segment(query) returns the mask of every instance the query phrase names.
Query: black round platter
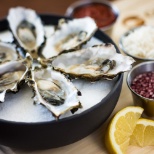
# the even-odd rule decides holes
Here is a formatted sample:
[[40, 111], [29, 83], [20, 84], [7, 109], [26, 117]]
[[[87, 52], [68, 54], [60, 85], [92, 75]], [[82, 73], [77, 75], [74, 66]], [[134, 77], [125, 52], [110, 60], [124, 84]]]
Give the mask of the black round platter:
[[[89, 109], [79, 114], [73, 115], [73, 116], [58, 120], [46, 122], [27, 123], [25, 122], [13, 122], [0, 119], [0, 144], [20, 149], [26, 149], [31, 150], [42, 149], [53, 148], [62, 146], [70, 144], [79, 140], [85, 137], [91, 133], [104, 123], [107, 118], [109, 117], [117, 103], [121, 90], [122, 85], [123, 75], [119, 73], [118, 77], [116, 84], [105, 98], [103, 98], [101, 102]], [[63, 16], [47, 15], [41, 15], [42, 22], [46, 25], [52, 24], [57, 25], [59, 19], [64, 18]], [[103, 40], [104, 43], [111, 43], [115, 45], [117, 52], [120, 52], [112, 40], [105, 34], [98, 29], [94, 36], [95, 37], [100, 40]], [[8, 24], [6, 19], [0, 20], [0, 31], [8, 29]]]

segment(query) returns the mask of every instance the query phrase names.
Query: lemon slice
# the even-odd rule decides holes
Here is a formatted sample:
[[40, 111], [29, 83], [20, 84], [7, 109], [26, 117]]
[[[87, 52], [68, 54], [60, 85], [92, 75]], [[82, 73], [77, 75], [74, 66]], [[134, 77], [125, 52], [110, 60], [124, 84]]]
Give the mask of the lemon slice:
[[143, 119], [139, 119], [135, 128], [131, 137], [130, 138], [130, 145], [134, 145], [142, 147], [145, 146], [154, 146], [154, 122], [153, 120]]
[[130, 137], [132, 134], [137, 122], [141, 115], [143, 111], [143, 108], [139, 107], [129, 106], [131, 107], [127, 107], [119, 111], [113, 118], [110, 123], [106, 134], [105, 139], [106, 146], [110, 154], [122, 154], [126, 153], [127, 148], [128, 148]]

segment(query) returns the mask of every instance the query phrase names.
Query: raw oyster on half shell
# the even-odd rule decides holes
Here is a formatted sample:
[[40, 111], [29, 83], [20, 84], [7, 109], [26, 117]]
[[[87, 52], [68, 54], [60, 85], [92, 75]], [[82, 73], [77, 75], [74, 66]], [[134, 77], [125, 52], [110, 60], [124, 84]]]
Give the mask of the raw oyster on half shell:
[[90, 79], [92, 82], [101, 78], [110, 79], [114, 78], [117, 74], [130, 70], [132, 66], [131, 65], [134, 61], [132, 57], [121, 55], [123, 54], [116, 53], [116, 49], [115, 49], [114, 45], [110, 44], [101, 44], [103, 45], [99, 45], [76, 51], [67, 53], [64, 53], [54, 58], [51, 64], [55, 70], [62, 72], [66, 74], [70, 75], [70, 77], [79, 78], [85, 78]]
[[71, 82], [62, 74], [53, 70], [49, 67], [48, 68], [44, 68], [32, 70], [31, 73], [31, 77], [29, 80], [29, 86], [33, 88], [34, 90], [34, 102], [43, 105], [51, 111], [54, 116], [58, 118], [61, 114], [63, 114], [67, 111], [75, 109], [73, 110], [75, 110], [80, 107], [81, 107], [78, 96], [78, 92], [77, 90]]
[[0, 64], [5, 62], [8, 61], [12, 61], [13, 60], [14, 61], [18, 59], [19, 55], [16, 49], [16, 45], [14, 44], [8, 43], [0, 42]]
[[97, 26], [95, 22], [92, 18], [88, 17], [84, 17], [86, 18], [74, 19], [69, 21], [65, 21], [61, 19], [58, 28], [52, 36], [48, 38], [47, 39], [46, 43], [41, 53], [41, 55], [45, 58], [50, 58], [56, 56], [61, 53], [61, 52], [79, 48], [82, 44], [86, 43], [93, 35], [97, 29]]
[[44, 41], [44, 28], [41, 21], [40, 17], [37, 15], [35, 11], [31, 9], [27, 9], [22, 7], [15, 7], [17, 8], [12, 8], [10, 9], [8, 14], [7, 19], [9, 23], [10, 28], [15, 38], [20, 46], [30, 53], [35, 51], [36, 53], [38, 49]]
[[1, 64], [0, 67], [0, 102], [4, 102], [5, 98], [5, 93], [9, 91], [16, 92], [18, 91], [19, 84], [23, 82], [21, 81], [24, 81], [26, 77], [26, 75], [28, 71], [31, 66], [31, 57], [27, 53], [26, 59], [17, 61], [9, 61]]

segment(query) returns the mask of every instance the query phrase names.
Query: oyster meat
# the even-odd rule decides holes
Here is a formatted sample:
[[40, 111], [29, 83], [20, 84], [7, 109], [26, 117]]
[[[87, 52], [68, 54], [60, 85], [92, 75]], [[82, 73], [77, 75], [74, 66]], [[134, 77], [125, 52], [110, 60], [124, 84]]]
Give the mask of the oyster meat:
[[67, 79], [66, 79], [64, 75], [59, 72], [57, 72], [48, 67], [49, 68], [44, 68], [32, 70], [31, 73], [31, 78], [29, 78], [29, 86], [33, 88], [34, 90], [34, 102], [37, 103], [44, 105], [47, 108], [51, 111], [54, 116], [58, 118], [61, 114], [63, 114], [67, 111], [79, 108], [81, 105], [79, 101], [78, 95], [78, 91], [77, 90], [71, 82]]
[[60, 53], [64, 51], [67, 51], [72, 50], [78, 48], [83, 44], [87, 42], [93, 35], [97, 29], [96, 23], [95, 22], [92, 18], [88, 17], [84, 17], [86, 18], [75, 19], [68, 21], [67, 22], [61, 19], [60, 22], [58, 29], [55, 32], [51, 37], [47, 38], [46, 44], [45, 45], [41, 53], [41, 55], [45, 58], [50, 58], [54, 56], [56, 56]]
[[22, 7], [17, 7], [15, 8], [11, 8], [7, 17], [7, 19], [9, 23], [10, 28], [13, 34], [19, 45], [27, 51], [31, 53], [32, 52], [37, 52], [37, 50], [41, 45], [44, 41], [44, 28], [41, 21], [40, 17], [37, 15], [35, 11], [31, 9], [27, 9]]
[[8, 43], [0, 42], [0, 63], [2, 63], [6, 61], [10, 61], [13, 60], [14, 61], [18, 59], [19, 55], [16, 49], [16, 45]]
[[27, 73], [31, 64], [29, 55], [27, 55], [26, 59], [18, 61], [9, 61], [1, 64], [0, 67], [0, 102], [4, 102], [5, 98], [5, 96], [6, 92], [11, 91], [16, 92], [18, 91], [18, 87], [20, 83], [22, 83], [23, 80], [25, 80], [26, 76]]
[[121, 55], [123, 54], [116, 53], [116, 49], [115, 49], [114, 45], [110, 44], [101, 44], [103, 45], [99, 45], [76, 51], [67, 53], [64, 53], [54, 58], [51, 64], [55, 70], [60, 71], [66, 74], [70, 74], [70, 77], [79, 78], [85, 78], [89, 79], [93, 81], [97, 80], [101, 78], [110, 79], [114, 78], [117, 74], [130, 70], [132, 66], [131, 65], [134, 61], [132, 57]]

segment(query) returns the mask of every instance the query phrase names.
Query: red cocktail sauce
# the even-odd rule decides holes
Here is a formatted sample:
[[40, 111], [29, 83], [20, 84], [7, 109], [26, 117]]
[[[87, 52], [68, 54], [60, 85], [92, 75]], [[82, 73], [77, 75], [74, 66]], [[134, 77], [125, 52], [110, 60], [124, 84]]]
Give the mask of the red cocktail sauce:
[[112, 24], [116, 19], [116, 16], [113, 11], [110, 7], [104, 4], [96, 3], [91, 3], [93, 4], [89, 4], [75, 9], [72, 16], [75, 18], [81, 18], [87, 16], [89, 16], [93, 18], [97, 24], [98, 27], [101, 28], [105, 27]]

